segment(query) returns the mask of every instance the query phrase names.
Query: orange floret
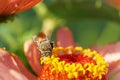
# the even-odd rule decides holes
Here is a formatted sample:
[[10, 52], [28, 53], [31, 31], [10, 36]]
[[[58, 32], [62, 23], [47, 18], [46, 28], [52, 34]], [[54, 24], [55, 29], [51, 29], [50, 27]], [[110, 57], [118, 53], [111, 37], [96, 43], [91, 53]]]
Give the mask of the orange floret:
[[108, 71], [108, 65], [104, 60], [96, 51], [92, 51], [89, 49], [83, 49], [80, 47], [74, 47], [76, 48], [70, 47], [65, 48], [61, 47], [54, 47], [52, 51], [52, 55], [44, 58], [42, 56], [41, 59], [41, 63], [44, 64], [42, 69], [41, 74], [38, 78], [37, 80], [106, 80], [105, 76]]

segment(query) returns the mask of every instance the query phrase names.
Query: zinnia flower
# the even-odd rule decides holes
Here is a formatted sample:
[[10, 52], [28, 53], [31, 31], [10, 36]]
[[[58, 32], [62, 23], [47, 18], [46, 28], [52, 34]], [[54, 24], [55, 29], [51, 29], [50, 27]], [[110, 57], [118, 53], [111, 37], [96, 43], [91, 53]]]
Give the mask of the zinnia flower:
[[[117, 80], [119, 76], [119, 73], [118, 75], [120, 69], [119, 66], [119, 59], [120, 58], [107, 60], [109, 58], [107, 57], [114, 58], [115, 55], [117, 57], [119, 54], [120, 53], [116, 50], [119, 50], [118, 43], [114, 44], [109, 44], [108, 47], [103, 48], [101, 49], [97, 47], [96, 47], [93, 49], [99, 50], [100, 55], [99, 53], [95, 51], [88, 49], [83, 49], [82, 47], [78, 46], [76, 46], [73, 40], [72, 34], [70, 30], [68, 28], [64, 27], [63, 27], [59, 29], [57, 33], [57, 40], [56, 45], [53, 49], [52, 51], [52, 55], [44, 58], [38, 53], [40, 53], [38, 49], [36, 44], [32, 41], [27, 41], [25, 44], [24, 48], [26, 57], [32, 68], [35, 72], [36, 72], [37, 76], [34, 75], [29, 72], [18, 58], [18, 57], [12, 54], [10, 54], [6, 51], [4, 49], [0, 49], [0, 72], [0, 79], [5, 80], [11, 79], [14, 80], [56, 80], [98, 80], [106, 80], [114, 74], [113, 80]], [[107, 62], [108, 60], [109, 66], [109, 72], [108, 70], [108, 65], [104, 60], [103, 58], [104, 57]], [[115, 48], [118, 47], [118, 49]], [[109, 55], [113, 54], [112, 55], [112, 56]], [[107, 72], [109, 73], [107, 74], [106, 74]], [[103, 57], [101, 56], [102, 55], [103, 55]]]
[[21, 12], [30, 8], [42, 0], [0, 0], [0, 16], [7, 15], [15, 14], [16, 13]]

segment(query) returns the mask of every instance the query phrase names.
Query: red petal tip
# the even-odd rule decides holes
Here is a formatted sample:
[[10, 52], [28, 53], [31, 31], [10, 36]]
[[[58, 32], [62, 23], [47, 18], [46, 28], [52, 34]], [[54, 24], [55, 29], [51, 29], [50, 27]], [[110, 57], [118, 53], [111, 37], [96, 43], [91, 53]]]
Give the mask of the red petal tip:
[[68, 46], [74, 46], [73, 34], [72, 33], [68, 27], [61, 27], [57, 32], [57, 36], [56, 34], [57, 40], [57, 46], [67, 47]]

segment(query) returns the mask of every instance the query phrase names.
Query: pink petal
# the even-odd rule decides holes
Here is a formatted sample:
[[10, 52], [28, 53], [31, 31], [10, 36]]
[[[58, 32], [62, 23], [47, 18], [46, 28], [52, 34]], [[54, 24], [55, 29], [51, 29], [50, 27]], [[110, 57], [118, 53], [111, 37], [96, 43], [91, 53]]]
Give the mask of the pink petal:
[[116, 42], [118, 43], [113, 43], [109, 44], [106, 46], [104, 48], [100, 53], [104, 56], [104, 59], [108, 62], [110, 66], [109, 67], [109, 72], [107, 76], [109, 77], [114, 73], [118, 71], [120, 71], [120, 42]]
[[102, 46], [94, 45], [89, 47], [91, 48], [89, 49], [93, 50], [97, 50], [95, 51], [99, 52], [104, 48]]
[[7, 67], [9, 66], [3, 65], [5, 64], [0, 62], [0, 80], [28, 80], [28, 78], [26, 77], [18, 71], [14, 69]]
[[36, 80], [36, 77], [28, 71], [21, 61], [17, 56], [13, 55], [12, 55], [17, 64], [17, 65], [19, 68], [19, 69], [23, 75], [24, 74], [29, 80], [31, 79], [32, 80]]
[[[27, 79], [32, 80], [36, 80], [36, 77], [29, 72], [28, 71], [25, 67], [22, 63], [19, 58], [15, 57], [17, 58], [13, 57], [13, 55], [2, 49], [0, 49], [0, 79], [5, 80], [29, 80]], [[24, 70], [25, 71], [22, 70], [23, 68]], [[24, 68], [22, 67], [24, 66]], [[26, 74], [27, 73], [29, 74]]]
[[120, 60], [119, 56], [120, 58], [120, 42], [116, 42], [118, 43], [114, 43], [108, 44], [108, 45], [104, 47], [104, 49], [99, 52], [104, 56], [104, 57], [107, 62], [112, 63], [112, 62]]
[[117, 80], [120, 79], [120, 72], [115, 76], [114, 76], [113, 80]]
[[114, 62], [109, 65], [109, 70], [107, 76], [107, 77], [111, 77], [113, 75], [117, 72], [120, 72], [120, 60], [115, 62]]
[[42, 65], [40, 63], [40, 57], [39, 50], [38, 50], [36, 45], [31, 41], [27, 41], [24, 45], [24, 48], [25, 54], [29, 63], [34, 71], [38, 74], [40, 74], [41, 69]]
[[57, 46], [67, 47], [68, 46], [74, 46], [74, 42], [72, 32], [68, 29], [70, 28], [65, 27], [61, 27], [57, 32], [56, 39], [57, 37]]

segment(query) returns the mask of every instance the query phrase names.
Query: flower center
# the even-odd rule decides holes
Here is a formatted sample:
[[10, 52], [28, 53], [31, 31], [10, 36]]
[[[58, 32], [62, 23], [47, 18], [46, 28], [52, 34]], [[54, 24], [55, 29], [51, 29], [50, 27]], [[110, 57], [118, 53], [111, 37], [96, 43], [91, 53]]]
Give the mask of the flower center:
[[75, 64], [80, 63], [83, 65], [86, 63], [91, 63], [96, 64], [95, 60], [94, 60], [91, 58], [87, 56], [84, 56], [80, 54], [64, 54], [66, 55], [61, 55], [59, 56], [60, 60], [61, 61], [65, 61], [67, 63], [77, 63]]
[[[74, 47], [76, 48], [70, 47], [65, 48], [61, 47], [54, 47], [52, 51], [52, 55], [45, 58], [41, 57], [41, 61], [42, 65], [44, 62], [44, 66], [43, 66], [40, 78], [40, 80], [45, 79], [51, 79], [56, 80], [56, 78], [62, 80], [60, 79], [65, 80], [73, 79], [76, 80], [107, 80], [104, 77], [108, 70], [108, 65], [104, 60], [96, 51], [92, 51], [89, 49], [83, 49], [80, 47]], [[50, 76], [47, 76], [48, 75]]]

